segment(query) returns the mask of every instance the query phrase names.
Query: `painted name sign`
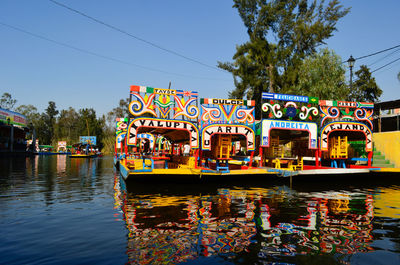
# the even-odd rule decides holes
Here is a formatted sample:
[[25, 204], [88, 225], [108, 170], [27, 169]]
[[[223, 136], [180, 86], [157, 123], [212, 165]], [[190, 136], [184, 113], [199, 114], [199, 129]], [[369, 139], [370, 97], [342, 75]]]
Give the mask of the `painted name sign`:
[[190, 122], [186, 121], [170, 120], [150, 118], [140, 118], [133, 120], [130, 124], [128, 128], [129, 136], [127, 143], [129, 145], [136, 145], [137, 141], [137, 132], [140, 127], [162, 128], [169, 129], [184, 130], [188, 131], [190, 137], [191, 149], [195, 149], [199, 148], [199, 135], [198, 130], [196, 126]]
[[317, 149], [317, 135], [318, 137], [317, 128], [317, 124], [309, 122], [290, 121], [268, 120], [262, 120], [262, 139], [261, 146], [269, 147], [270, 139], [270, 131], [273, 129], [279, 129], [292, 130], [305, 131], [309, 132], [309, 149]]
[[247, 139], [247, 150], [250, 151], [254, 151], [255, 147], [254, 142], [255, 144], [255, 135], [254, 131], [250, 128], [245, 126], [238, 125], [218, 124], [214, 124], [203, 128], [202, 133], [202, 150], [211, 150], [211, 139], [213, 134], [237, 134], [244, 135]]
[[208, 100], [208, 101], [212, 101], [207, 104], [214, 104], [231, 105], [243, 105], [243, 100], [239, 99], [216, 99], [213, 98]]
[[263, 99], [276, 100], [288, 101], [301, 102], [307, 103], [309, 102], [309, 98], [307, 96], [303, 96], [284, 94], [280, 94], [272, 93], [262, 92], [262, 97]]
[[159, 94], [174, 95], [176, 95], [176, 90], [168, 89], [154, 88], [154, 93]]
[[363, 132], [366, 138], [366, 151], [371, 153], [372, 149], [372, 133], [370, 129], [365, 124], [353, 122], [334, 122], [327, 124], [321, 131], [321, 149], [322, 151], [326, 151], [328, 150], [329, 134], [334, 131], [356, 131]]

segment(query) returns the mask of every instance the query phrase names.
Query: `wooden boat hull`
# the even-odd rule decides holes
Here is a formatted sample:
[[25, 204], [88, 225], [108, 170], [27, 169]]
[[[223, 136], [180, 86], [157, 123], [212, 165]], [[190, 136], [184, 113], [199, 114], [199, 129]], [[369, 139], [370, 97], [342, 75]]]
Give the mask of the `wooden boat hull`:
[[126, 165], [122, 159], [119, 164], [119, 170], [120, 174], [125, 180], [130, 179], [138, 179], [142, 178], [146, 179], [159, 178], [163, 178], [167, 179], [172, 178], [189, 178], [200, 179], [206, 177], [216, 177], [220, 178], [225, 177], [237, 177], [262, 176], [269, 176], [276, 175], [275, 172], [271, 172], [264, 168], [255, 168], [245, 169], [231, 170], [228, 172], [222, 172], [210, 169], [194, 168], [179, 168], [171, 169], [159, 168], [161, 169], [156, 168], [147, 171], [139, 170], [135, 170], [129, 169]]

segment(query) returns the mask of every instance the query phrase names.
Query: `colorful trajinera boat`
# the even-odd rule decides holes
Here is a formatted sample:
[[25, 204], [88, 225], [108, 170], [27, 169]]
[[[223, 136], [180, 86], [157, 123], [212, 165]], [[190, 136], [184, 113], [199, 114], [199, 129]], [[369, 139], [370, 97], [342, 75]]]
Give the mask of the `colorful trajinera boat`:
[[71, 155], [68, 156], [71, 158], [93, 158], [99, 156], [100, 153], [97, 146], [96, 145], [96, 136], [80, 136], [79, 143], [72, 145], [72, 150]]
[[[265, 174], [267, 170], [251, 166], [255, 148], [255, 138], [254, 101], [218, 99], [198, 99], [198, 92], [136, 86], [132, 86], [130, 91], [131, 101], [129, 108], [131, 118], [129, 123], [123, 148], [125, 151], [119, 161], [121, 174], [124, 178], [147, 175], [166, 176], [203, 176], [212, 175], [217, 176], [226, 175]], [[244, 148], [234, 148], [238, 145]]]
[[[133, 178], [143, 176], [193, 176], [200, 177], [209, 176], [278, 175], [283, 176], [325, 174], [368, 173], [377, 169], [372, 166], [373, 103], [324, 100], [315, 97], [270, 93], [263, 92], [261, 106], [256, 106], [253, 100], [233, 99], [199, 98], [197, 92], [139, 86], [130, 87], [129, 123], [125, 120], [117, 130], [115, 164], [119, 163], [120, 174], [125, 178]], [[255, 108], [259, 108], [262, 115], [261, 120], [256, 121], [254, 117]], [[122, 126], [127, 131], [121, 131]]]
[[262, 105], [263, 117], [268, 116], [261, 123], [261, 138], [260, 151], [263, 163], [273, 168], [298, 171], [302, 174], [368, 173], [371, 169], [372, 147], [372, 127], [373, 103], [321, 100], [314, 97], [268, 93], [263, 93], [261, 98], [265, 101]]

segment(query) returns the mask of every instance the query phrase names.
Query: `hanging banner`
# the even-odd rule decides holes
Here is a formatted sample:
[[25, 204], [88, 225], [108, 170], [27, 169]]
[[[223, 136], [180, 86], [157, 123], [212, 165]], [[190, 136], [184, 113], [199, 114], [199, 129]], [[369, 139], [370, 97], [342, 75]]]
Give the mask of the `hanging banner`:
[[321, 133], [321, 140], [320, 138], [321, 143], [320, 143], [322, 152], [323, 151], [328, 151], [329, 138], [329, 134], [334, 131], [348, 131], [361, 132], [365, 135], [366, 145], [366, 152], [371, 152], [372, 150], [372, 132], [368, 127], [368, 126], [362, 123], [354, 122], [333, 122], [326, 125], [322, 128]]
[[264, 147], [269, 147], [270, 139], [270, 131], [273, 129], [291, 130], [300, 131], [305, 131], [309, 132], [309, 149], [317, 149], [317, 139], [318, 135], [317, 130], [317, 124], [309, 122], [292, 121], [272, 120], [262, 120], [262, 130], [261, 134], [262, 138], [260, 145]]
[[244, 135], [247, 139], [247, 150], [250, 151], [254, 151], [255, 147], [255, 134], [253, 130], [247, 126], [230, 124], [213, 124], [208, 126], [207, 126], [202, 129], [202, 150], [211, 150], [211, 141], [212, 135], [217, 134], [237, 134]]
[[137, 132], [139, 128], [144, 127], [156, 128], [178, 130], [185, 130], [189, 133], [190, 137], [191, 149], [199, 149], [199, 135], [197, 127], [192, 123], [188, 121], [175, 120], [171, 120], [151, 118], [139, 118], [132, 121], [129, 126], [128, 129], [129, 134], [128, 138], [127, 145], [136, 145], [138, 136]]

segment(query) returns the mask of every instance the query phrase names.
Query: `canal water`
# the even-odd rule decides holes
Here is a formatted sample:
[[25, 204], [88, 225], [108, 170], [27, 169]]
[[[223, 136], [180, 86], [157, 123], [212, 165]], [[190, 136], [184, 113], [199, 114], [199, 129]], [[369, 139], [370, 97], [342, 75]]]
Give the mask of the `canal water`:
[[324, 181], [317, 177], [306, 180], [294, 179], [290, 188], [290, 181], [252, 180], [245, 178], [240, 181], [199, 181], [193, 182], [175, 181], [124, 182], [113, 168], [111, 157], [88, 159], [71, 159], [63, 155], [26, 158], [0, 159], [0, 264], [375, 264], [400, 264], [400, 181], [394, 176], [368, 179], [358, 176], [356, 180], [345, 179]]

